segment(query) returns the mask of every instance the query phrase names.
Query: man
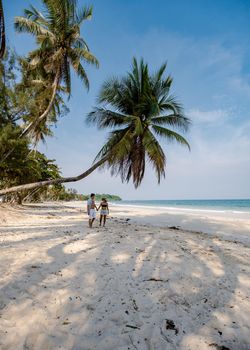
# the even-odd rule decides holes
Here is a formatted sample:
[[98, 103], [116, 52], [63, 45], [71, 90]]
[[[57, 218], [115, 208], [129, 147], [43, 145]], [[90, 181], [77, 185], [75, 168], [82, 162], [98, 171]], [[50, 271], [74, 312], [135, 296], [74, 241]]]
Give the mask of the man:
[[93, 193], [91, 193], [90, 197], [87, 202], [87, 210], [89, 217], [89, 227], [92, 228], [94, 220], [95, 220], [96, 216], [96, 212], [97, 208], [95, 202], [95, 194]]

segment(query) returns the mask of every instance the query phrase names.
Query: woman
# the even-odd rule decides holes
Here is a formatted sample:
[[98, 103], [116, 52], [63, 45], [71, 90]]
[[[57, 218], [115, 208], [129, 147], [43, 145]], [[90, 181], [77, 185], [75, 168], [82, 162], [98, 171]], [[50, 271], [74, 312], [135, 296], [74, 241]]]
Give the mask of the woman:
[[103, 219], [103, 227], [105, 226], [106, 222], [107, 215], [109, 214], [109, 210], [108, 203], [106, 199], [107, 198], [102, 198], [102, 200], [97, 210], [99, 210], [101, 207], [100, 216], [100, 222], [99, 226], [101, 226], [102, 225], [102, 221]]

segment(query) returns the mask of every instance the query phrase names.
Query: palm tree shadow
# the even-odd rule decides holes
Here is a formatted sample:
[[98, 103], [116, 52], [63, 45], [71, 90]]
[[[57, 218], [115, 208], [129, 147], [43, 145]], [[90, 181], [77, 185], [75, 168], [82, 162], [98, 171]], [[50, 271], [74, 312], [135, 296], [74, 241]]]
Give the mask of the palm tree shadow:
[[[245, 311], [237, 309], [235, 295], [239, 286], [239, 276], [242, 272], [236, 257], [232, 257], [226, 247], [230, 247], [230, 242], [225, 246], [202, 235], [194, 235], [160, 229], [143, 228], [144, 234], [140, 234], [139, 228], [124, 222], [119, 224], [110, 222], [110, 228], [102, 229], [85, 230], [79, 234], [79, 222], [69, 228], [73, 233], [62, 243], [57, 243], [58, 236], [50, 240], [49, 248], [44, 251], [42, 244], [39, 259], [26, 263], [18, 273], [1, 289], [2, 316], [5, 320], [8, 316], [9, 329], [22, 329], [18, 342], [23, 342], [25, 348], [37, 348], [41, 346], [53, 349], [59, 344], [67, 349], [125, 349], [129, 348], [148, 349], [177, 349], [196, 348], [201, 344], [212, 350], [219, 346], [227, 346], [230, 350], [247, 349], [246, 336], [246, 328], [240, 329]], [[6, 344], [17, 345], [17, 340], [5, 333]], [[232, 258], [236, 262], [233, 267]]]
[[[180, 349], [189, 347], [198, 348], [200, 343], [215, 349], [223, 346], [232, 349], [247, 349], [247, 328], [241, 328], [240, 323], [244, 323], [244, 316], [235, 310], [236, 306], [235, 294], [239, 285], [239, 276], [242, 272], [237, 258], [231, 256], [220, 242], [213, 242], [201, 234], [199, 242], [190, 235], [189, 240], [184, 243], [182, 238], [176, 239], [176, 243], [173, 247], [173, 238], [163, 252], [162, 239], [166, 242], [169, 238], [163, 233], [148, 240], [144, 247], [137, 241], [133, 255], [129, 257], [126, 248], [117, 246], [113, 253], [109, 246], [109, 258], [107, 262], [107, 251], [103, 252], [104, 266], [113, 273], [107, 273], [107, 281], [104, 274], [96, 280], [100, 286], [97, 290], [107, 291], [106, 296], [101, 296], [105, 299], [106, 311], [105, 319], [109, 321], [109, 333], [112, 328], [114, 337], [120, 334], [115, 345], [117, 349], [128, 344], [128, 338], [133, 345], [143, 349], [163, 349], [167, 346]], [[88, 328], [93, 330], [93, 323]], [[236, 263], [232, 269], [232, 261]], [[200, 254], [201, 250], [205, 256]]]

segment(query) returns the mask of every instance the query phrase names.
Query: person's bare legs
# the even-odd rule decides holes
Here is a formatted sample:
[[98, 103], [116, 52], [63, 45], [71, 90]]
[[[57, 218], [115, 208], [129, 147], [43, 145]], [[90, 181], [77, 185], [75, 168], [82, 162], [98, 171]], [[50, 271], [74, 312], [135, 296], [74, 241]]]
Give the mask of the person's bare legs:
[[100, 222], [99, 226], [101, 226], [102, 222], [103, 215], [100, 215]]
[[94, 218], [90, 218], [89, 221], [89, 227], [92, 228], [94, 220], [96, 219]]
[[103, 227], [105, 227], [106, 221], [106, 219], [107, 215], [104, 215], [103, 218], [104, 218]]

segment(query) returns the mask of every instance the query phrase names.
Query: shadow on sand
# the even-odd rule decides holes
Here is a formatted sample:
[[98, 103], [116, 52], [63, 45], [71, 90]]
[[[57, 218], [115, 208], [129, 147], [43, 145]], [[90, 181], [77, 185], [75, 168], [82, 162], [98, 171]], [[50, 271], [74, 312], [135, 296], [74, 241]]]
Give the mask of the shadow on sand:
[[1, 275], [6, 277], [0, 291], [0, 349], [35, 349], [114, 350], [137, 349], [171, 350], [176, 349], [249, 350], [247, 323], [247, 310], [240, 309], [239, 302], [245, 298], [241, 290], [240, 282], [243, 278], [245, 266], [242, 257], [246, 252], [242, 246], [242, 254], [231, 253], [233, 243], [219, 241], [203, 234], [194, 234], [160, 228], [143, 227], [144, 232], [140, 234], [141, 227], [129, 223], [124, 220], [114, 219], [110, 220], [106, 229], [95, 228], [90, 231], [82, 221], [82, 216], [75, 212], [76, 219], [59, 222], [51, 222], [47, 226], [43, 224], [5, 229], [0, 233], [8, 235], [1, 247]]

